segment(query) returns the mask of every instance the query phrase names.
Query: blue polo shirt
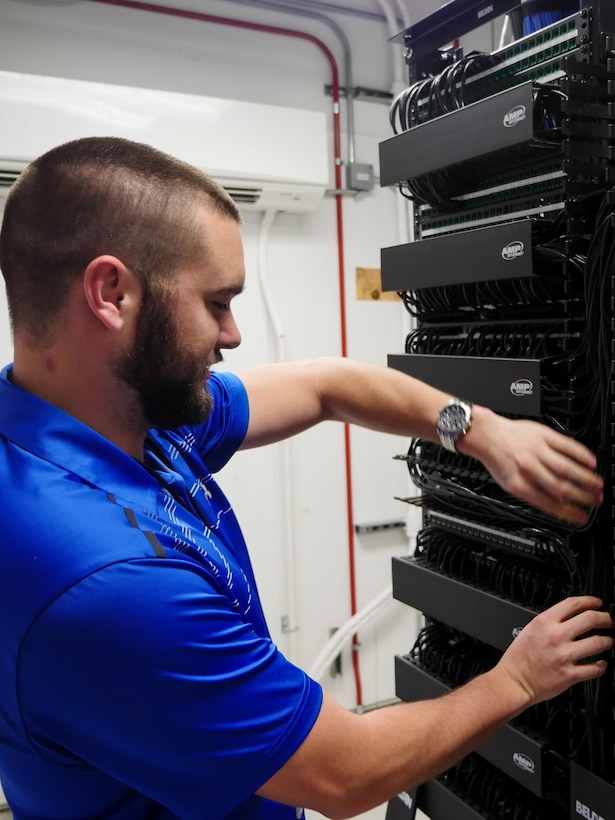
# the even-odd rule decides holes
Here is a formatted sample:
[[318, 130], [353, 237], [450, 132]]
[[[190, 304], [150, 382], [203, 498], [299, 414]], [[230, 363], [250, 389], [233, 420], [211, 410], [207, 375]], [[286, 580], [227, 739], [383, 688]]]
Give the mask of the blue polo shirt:
[[103, 437], [64, 412], [11, 384], [6, 367], [0, 377], [0, 780], [16, 820], [56, 820], [181, 818], [185, 820], [296, 818], [295, 808], [278, 806], [253, 795], [285, 763], [309, 734], [323, 700], [320, 686], [285, 659], [270, 640], [245, 544], [231, 507], [211, 475], [229, 460], [246, 434], [249, 408], [243, 384], [232, 374], [212, 375], [209, 384], [215, 408], [203, 426], [171, 432], [152, 430], [147, 446], [147, 469]]

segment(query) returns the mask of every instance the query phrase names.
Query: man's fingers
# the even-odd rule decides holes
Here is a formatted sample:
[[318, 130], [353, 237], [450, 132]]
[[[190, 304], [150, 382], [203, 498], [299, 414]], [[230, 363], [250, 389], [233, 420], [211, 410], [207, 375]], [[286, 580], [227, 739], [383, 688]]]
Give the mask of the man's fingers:
[[579, 662], [594, 656], [598, 656], [610, 651], [613, 647], [614, 641], [612, 637], [594, 634], [574, 642], [572, 650], [572, 661]]
[[551, 619], [562, 623], [569, 620], [578, 615], [590, 615], [594, 614], [600, 617], [606, 616], [610, 621], [610, 616], [608, 613], [599, 611], [603, 604], [599, 597], [591, 595], [580, 595], [578, 596], [571, 596], [561, 600], [537, 617], [542, 620]]
[[611, 616], [608, 612], [598, 609], [602, 604], [601, 600], [593, 596], [578, 596], [565, 599], [557, 604], [550, 610], [551, 614], [560, 625], [563, 634], [569, 641], [569, 658], [571, 662], [577, 663], [593, 656], [601, 655], [611, 650], [615, 644], [614, 635], [597, 634], [612, 631], [614, 624]]
[[569, 436], [565, 436], [550, 430], [549, 433], [549, 442], [555, 451], [558, 451], [565, 457], [588, 469], [593, 472], [597, 465], [597, 460], [595, 454], [584, 445]]
[[601, 609], [603, 603], [600, 598], [591, 595], [570, 596], [555, 604], [537, 616], [535, 620], [543, 622], [546, 629], [551, 622], [555, 628], [554, 635], [556, 639], [566, 638], [570, 640], [576, 640], [595, 630], [612, 630], [614, 625], [610, 613]]
[[555, 498], [567, 499], [580, 506], [594, 506], [602, 501], [603, 483], [602, 478], [586, 467], [554, 450], [546, 451], [542, 462], [536, 465], [537, 475], [544, 488]]
[[588, 510], [601, 504], [603, 499], [603, 483], [602, 478], [566, 459], [561, 460], [548, 453], [543, 461], [536, 459], [527, 465], [519, 464], [519, 472], [512, 480], [508, 491], [515, 495], [530, 502], [535, 506], [550, 515], [577, 525], [586, 523], [588, 516]]
[[576, 526], [584, 525], [589, 520], [589, 515], [584, 506], [593, 507], [598, 501], [580, 506], [567, 499], [548, 494], [538, 485], [529, 486], [525, 484], [523, 488], [518, 484], [509, 491], [518, 497], [529, 502], [535, 507], [548, 515]]
[[571, 676], [570, 685], [572, 685], [588, 680], [602, 676], [608, 668], [607, 662], [603, 660], [599, 660], [591, 663], [577, 665], [573, 670]]

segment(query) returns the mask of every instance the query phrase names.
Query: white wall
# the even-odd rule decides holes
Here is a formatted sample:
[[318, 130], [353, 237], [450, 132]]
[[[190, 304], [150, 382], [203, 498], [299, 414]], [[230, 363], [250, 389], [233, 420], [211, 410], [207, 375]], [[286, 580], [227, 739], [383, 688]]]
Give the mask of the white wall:
[[[74, 4], [0, 0], [0, 69], [164, 89], [325, 111], [331, 124], [331, 100], [323, 91], [331, 81], [330, 66], [320, 50], [311, 42], [86, 2]], [[334, 627], [341, 627], [350, 614], [348, 572], [343, 431], [332, 423], [302, 435], [292, 445], [297, 631], [292, 637], [281, 633], [281, 618], [288, 613], [282, 521], [281, 454], [273, 448], [241, 454], [221, 475], [221, 483], [234, 503], [250, 545], [273, 637], [306, 668], [310, 667]], [[330, 198], [316, 212], [305, 215], [277, 215], [273, 226], [268, 256], [269, 275], [287, 333], [288, 357], [298, 359], [341, 352], [335, 208]], [[400, 304], [355, 301], [355, 267], [379, 267], [379, 248], [399, 241], [398, 203], [393, 191], [377, 189], [362, 198], [344, 200], [345, 276], [349, 355], [385, 365], [387, 352], [401, 351], [407, 320]], [[352, 431], [354, 523], [405, 518], [408, 509], [393, 498], [411, 493], [404, 465], [391, 459], [407, 449], [407, 441], [363, 431]], [[364, 704], [385, 700], [394, 695], [393, 654], [409, 650], [416, 632], [416, 616], [406, 607], [391, 601], [378, 618], [359, 634]], [[228, 367], [237, 368], [273, 359], [275, 350], [261, 294], [254, 280], [261, 216], [247, 214], [244, 230], [248, 276], [246, 293], [237, 300], [237, 315], [243, 334], [242, 347], [226, 356]], [[385, 23], [341, 14], [334, 18], [351, 41], [355, 84], [389, 91], [400, 46], [389, 45]], [[390, 582], [390, 556], [409, 550], [404, 530], [356, 538], [358, 606], [363, 607]], [[343, 55], [335, 34], [319, 21], [217, 0], [178, 0], [165, 4], [309, 32], [325, 41], [343, 69]], [[387, 105], [359, 101], [355, 106], [356, 160], [377, 165], [377, 143], [390, 135]], [[343, 675], [324, 679], [325, 686], [348, 708], [356, 704], [350, 649], [343, 651]], [[0, 305], [0, 359], [10, 359], [10, 346], [5, 309]], [[433, 0], [405, 4], [420, 16], [439, 5]], [[362, 0], [355, 8], [380, 12], [377, 0]], [[369, 814], [384, 818], [384, 808]]]

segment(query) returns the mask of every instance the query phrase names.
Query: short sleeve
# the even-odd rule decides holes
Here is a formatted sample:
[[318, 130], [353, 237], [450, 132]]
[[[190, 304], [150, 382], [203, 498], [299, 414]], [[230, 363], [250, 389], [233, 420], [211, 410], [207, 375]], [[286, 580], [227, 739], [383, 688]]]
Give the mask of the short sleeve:
[[213, 407], [206, 421], [194, 427], [182, 427], [174, 431], [150, 431], [150, 435], [155, 439], [176, 441], [181, 450], [185, 450], [185, 443], [190, 441], [190, 448], [197, 451], [211, 473], [221, 470], [241, 445], [247, 432], [249, 419], [249, 403], [246, 389], [237, 375], [228, 372], [220, 373], [212, 372], [206, 385], [212, 397]]
[[201, 820], [205, 805], [209, 817], [224, 817], [245, 800], [282, 767], [307, 736], [321, 708], [322, 688], [301, 670], [288, 662], [270, 640], [262, 638], [208, 582], [206, 574], [180, 558], [171, 560], [139, 559], [112, 565], [84, 579], [57, 599], [35, 625], [22, 649], [20, 666], [21, 696], [29, 736], [39, 752], [50, 763], [65, 762], [68, 753], [162, 804], [184, 820]]

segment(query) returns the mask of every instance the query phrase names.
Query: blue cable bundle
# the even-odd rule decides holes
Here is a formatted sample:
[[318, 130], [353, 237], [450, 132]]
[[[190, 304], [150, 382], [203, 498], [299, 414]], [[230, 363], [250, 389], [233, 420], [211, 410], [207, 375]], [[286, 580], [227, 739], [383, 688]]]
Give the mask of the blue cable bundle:
[[582, 6], [582, 0], [576, 0], [572, 2], [565, 0], [545, 0], [526, 0], [522, 3], [523, 15], [523, 36], [531, 34], [564, 18], [580, 10]]

